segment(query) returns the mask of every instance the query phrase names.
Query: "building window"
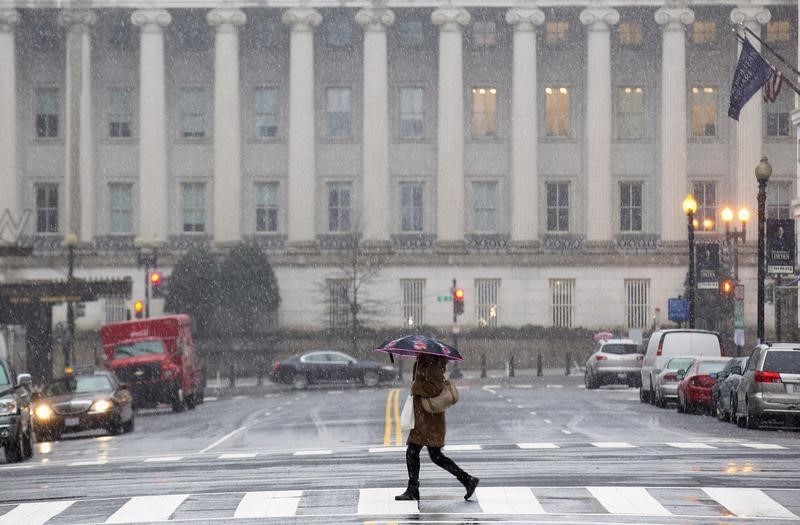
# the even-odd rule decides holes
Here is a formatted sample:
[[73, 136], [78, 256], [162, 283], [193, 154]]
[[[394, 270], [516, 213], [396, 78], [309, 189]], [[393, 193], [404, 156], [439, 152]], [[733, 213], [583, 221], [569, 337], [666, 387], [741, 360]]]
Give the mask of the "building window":
[[716, 23], [712, 21], [695, 21], [692, 25], [692, 42], [695, 44], [710, 44], [716, 42]]
[[494, 327], [498, 326], [499, 309], [498, 308], [498, 293], [500, 286], [500, 279], [475, 279], [476, 303], [476, 317], [479, 326], [484, 326]]
[[546, 183], [547, 217], [547, 232], [569, 232], [569, 183], [563, 182]]
[[482, 232], [493, 233], [497, 231], [496, 221], [497, 205], [497, 182], [476, 182], [472, 184], [473, 192], [474, 228], [476, 232]]
[[351, 23], [347, 20], [342, 18], [343, 19], [333, 20], [326, 24], [325, 29], [326, 42], [328, 46], [340, 48], [350, 46], [353, 38], [353, 28]]
[[400, 92], [400, 136], [403, 138], [419, 138], [423, 137], [424, 131], [424, 90], [421, 88], [402, 88]]
[[128, 183], [113, 183], [109, 185], [110, 203], [110, 233], [115, 234], [130, 234], [133, 230], [133, 197], [132, 184]]
[[545, 41], [547, 45], [553, 46], [562, 45], [567, 42], [569, 31], [569, 21], [547, 21], [545, 24]]
[[351, 228], [351, 184], [347, 182], [328, 183], [328, 226], [330, 232], [348, 232]]
[[790, 41], [792, 34], [790, 22], [787, 20], [774, 20], [767, 23], [767, 34], [766, 38], [768, 43], [785, 43]]
[[785, 91], [780, 94], [775, 102], [765, 104], [766, 108], [766, 115], [767, 123], [766, 128], [768, 137], [791, 137], [791, 124], [790, 115], [791, 111], [790, 104], [790, 94]]
[[704, 86], [693, 86], [691, 89], [691, 114], [692, 136], [697, 137], [712, 137], [716, 136], [717, 107], [716, 90], [714, 87]]
[[650, 279], [625, 279], [626, 305], [626, 312], [627, 326], [630, 328], [647, 328], [649, 321], [649, 299]]
[[767, 187], [766, 216], [772, 219], [792, 219], [791, 209], [792, 183], [783, 181], [777, 182], [770, 181]]
[[573, 324], [574, 297], [575, 279], [549, 279], [550, 288], [552, 319], [552, 323], [554, 327], [572, 328]]
[[618, 40], [621, 46], [639, 46], [642, 42], [642, 27], [640, 23], [625, 21], [619, 23], [618, 30]]
[[35, 105], [35, 129], [37, 138], [57, 138], [59, 134], [59, 92], [58, 88], [36, 88], [34, 91]]
[[347, 279], [331, 279], [327, 281], [328, 285], [329, 303], [329, 329], [335, 329], [348, 328], [350, 320], [350, 312], [349, 289], [350, 281]]
[[400, 45], [406, 48], [421, 48], [424, 44], [424, 29], [423, 22], [419, 20], [404, 20], [397, 23], [397, 33]]
[[418, 182], [411, 183], [401, 183], [400, 187], [401, 191], [401, 232], [423, 232], [423, 184]]
[[111, 88], [109, 92], [109, 136], [112, 138], [126, 138], [132, 136], [132, 122], [133, 92], [131, 88]]
[[642, 87], [635, 87], [625, 86], [618, 89], [617, 126], [617, 138], [623, 140], [636, 140], [644, 138], [645, 115], [644, 106], [644, 91]]
[[425, 279], [400, 279], [403, 299], [402, 309], [403, 315], [402, 324], [410, 328], [416, 326], [420, 326], [424, 324], [424, 319], [423, 314]]
[[45, 183], [45, 184], [35, 184], [36, 204], [36, 233], [57, 233], [59, 230], [58, 203], [58, 184]]
[[546, 135], [549, 137], [569, 137], [571, 132], [570, 127], [570, 107], [569, 88], [564, 86], [547, 86], [545, 91]]
[[182, 212], [183, 224], [182, 228], [183, 232], [205, 232], [205, 183], [181, 183], [182, 195]]
[[328, 136], [334, 138], [345, 138], [351, 135], [352, 122], [351, 121], [351, 90], [348, 88], [328, 88], [326, 91], [326, 105]]
[[181, 88], [180, 92], [181, 130], [182, 137], [187, 138], [201, 138], [206, 136], [206, 111], [205, 88]]
[[620, 185], [620, 231], [625, 232], [641, 232], [643, 228], [642, 225], [642, 217], [643, 213], [642, 196], [643, 191], [641, 182], [622, 182]]
[[127, 318], [126, 300], [120, 297], [110, 297], [105, 299], [104, 303], [105, 317], [105, 323], [113, 323], [125, 321]]
[[268, 138], [277, 136], [278, 126], [277, 91], [275, 88], [255, 88], [254, 97], [255, 133], [257, 138]]
[[475, 21], [472, 25], [472, 35], [473, 45], [477, 48], [486, 48], [495, 46], [497, 43], [496, 24], [492, 21]]
[[716, 229], [717, 206], [716, 191], [716, 182], [703, 181], [701, 182], [694, 182], [693, 187], [693, 195], [697, 203], [697, 212], [694, 214], [697, 221], [697, 228], [701, 230], [712, 231]]
[[473, 137], [492, 137], [496, 136], [497, 130], [497, 121], [496, 100], [497, 92], [496, 88], [490, 87], [472, 88], [472, 131]]
[[278, 232], [278, 182], [255, 183], [256, 203], [256, 232]]
[[274, 18], [252, 17], [248, 16], [247, 29], [241, 32], [242, 43], [244, 48], [250, 49], [254, 48], [259, 49], [267, 49], [276, 47], [281, 44], [282, 32], [282, 25], [278, 20]]

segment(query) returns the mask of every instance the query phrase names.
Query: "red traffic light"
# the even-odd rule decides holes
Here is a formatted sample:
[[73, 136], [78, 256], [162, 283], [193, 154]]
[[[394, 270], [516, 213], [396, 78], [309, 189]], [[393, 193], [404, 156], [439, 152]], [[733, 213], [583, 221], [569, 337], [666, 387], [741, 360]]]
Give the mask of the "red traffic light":
[[154, 272], [150, 274], [150, 281], [153, 286], [156, 286], [160, 284], [162, 280], [162, 276], [161, 272]]
[[138, 319], [142, 318], [143, 313], [144, 309], [144, 302], [140, 300], [138, 300], [134, 302], [133, 306], [135, 317]]
[[727, 279], [720, 282], [720, 293], [724, 295], [729, 296], [733, 294], [734, 290], [734, 285], [732, 280]]

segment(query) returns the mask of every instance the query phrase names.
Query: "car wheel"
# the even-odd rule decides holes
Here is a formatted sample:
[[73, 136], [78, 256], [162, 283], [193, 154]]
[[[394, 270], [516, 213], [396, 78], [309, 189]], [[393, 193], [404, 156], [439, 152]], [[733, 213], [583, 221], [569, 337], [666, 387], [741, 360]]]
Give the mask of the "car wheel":
[[368, 370], [364, 372], [362, 378], [363, 384], [368, 387], [374, 387], [378, 385], [379, 381], [379, 376], [377, 372], [373, 370]]
[[728, 414], [726, 413], [722, 404], [721, 398], [717, 398], [715, 405], [716, 416], [718, 420], [724, 422], [728, 420], [729, 418]]
[[731, 393], [730, 402], [730, 414], [729, 421], [734, 424], [738, 424], [737, 423], [738, 418], [736, 414], [737, 408], [737, 404], [736, 397]]
[[680, 395], [678, 395], [676, 406], [676, 409], [678, 413], [685, 413], [686, 409], [683, 403]]
[[651, 382], [651, 384], [649, 394], [649, 400], [650, 404], [655, 405], [656, 400], [655, 397], [655, 392]]
[[186, 405], [186, 400], [182, 393], [182, 391], [180, 388], [176, 388], [173, 394], [171, 402], [172, 410], [177, 413], [185, 411]]
[[16, 439], [7, 441], [4, 447], [5, 458], [7, 463], [15, 463], [20, 462], [24, 458], [23, 447], [23, 438], [22, 434], [18, 432]]
[[186, 397], [185, 400], [187, 408], [191, 410], [195, 408], [196, 404], [195, 397], [195, 395], [193, 394]]
[[302, 374], [295, 374], [292, 378], [292, 387], [297, 390], [305, 389], [308, 385], [308, 380], [306, 376]]
[[639, 392], [640, 402], [645, 403], [649, 402], [648, 401], [648, 395], [649, 393], [645, 390], [644, 390], [643, 386], [639, 386]]
[[30, 427], [23, 442], [23, 454], [25, 459], [29, 459], [29, 458], [33, 457], [34, 452], [33, 441], [33, 436], [34, 432], [32, 427]]
[[585, 373], [585, 385], [587, 389], [597, 389], [599, 385], [598, 386], [598, 382], [595, 378], [594, 375], [587, 370]]
[[204, 387], [201, 387], [198, 391], [196, 395], [197, 399], [197, 404], [203, 404], [204, 402]]
[[133, 414], [132, 414], [130, 420], [122, 424], [122, 429], [124, 433], [129, 433], [134, 431], [135, 425], [135, 418]]
[[745, 422], [746, 428], [751, 429], [759, 429], [760, 425], [760, 418], [751, 415], [751, 411], [749, 406], [746, 402], [747, 412]]

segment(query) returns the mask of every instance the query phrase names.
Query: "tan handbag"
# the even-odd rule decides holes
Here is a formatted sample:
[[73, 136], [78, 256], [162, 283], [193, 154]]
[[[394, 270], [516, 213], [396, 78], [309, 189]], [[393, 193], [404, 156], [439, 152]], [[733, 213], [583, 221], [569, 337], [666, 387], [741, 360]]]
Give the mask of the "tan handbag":
[[434, 414], [443, 412], [448, 408], [458, 402], [459, 398], [459, 394], [455, 385], [448, 380], [444, 381], [444, 387], [441, 393], [435, 397], [431, 398], [421, 398], [422, 407], [426, 412]]

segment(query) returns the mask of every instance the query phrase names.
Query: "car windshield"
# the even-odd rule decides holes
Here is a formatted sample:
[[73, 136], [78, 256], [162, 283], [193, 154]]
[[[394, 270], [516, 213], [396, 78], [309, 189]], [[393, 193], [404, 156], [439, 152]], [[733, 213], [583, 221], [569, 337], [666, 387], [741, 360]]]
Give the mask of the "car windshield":
[[697, 373], [700, 374], [708, 374], [714, 372], [719, 372], [725, 367], [726, 361], [709, 361], [707, 362], [702, 362], [698, 364]]
[[633, 354], [637, 353], [638, 347], [634, 344], [607, 344], [602, 347], [602, 352], [609, 354]]
[[764, 370], [775, 371], [775, 372], [791, 374], [800, 374], [800, 351], [782, 351], [772, 350], [767, 353], [764, 364]]
[[8, 375], [4, 366], [0, 365], [0, 385], [9, 385], [10, 383]]
[[679, 357], [670, 359], [665, 368], [671, 370], [686, 370], [695, 361], [691, 358]]
[[45, 390], [46, 395], [51, 396], [55, 396], [75, 393], [110, 392], [113, 388], [109, 378], [103, 375], [95, 376], [81, 376], [70, 378], [63, 378], [48, 384]]
[[140, 341], [118, 345], [114, 350], [113, 357], [117, 359], [144, 355], [159, 354], [164, 353], [164, 346], [162, 342], [158, 340], [151, 340], [147, 341]]

